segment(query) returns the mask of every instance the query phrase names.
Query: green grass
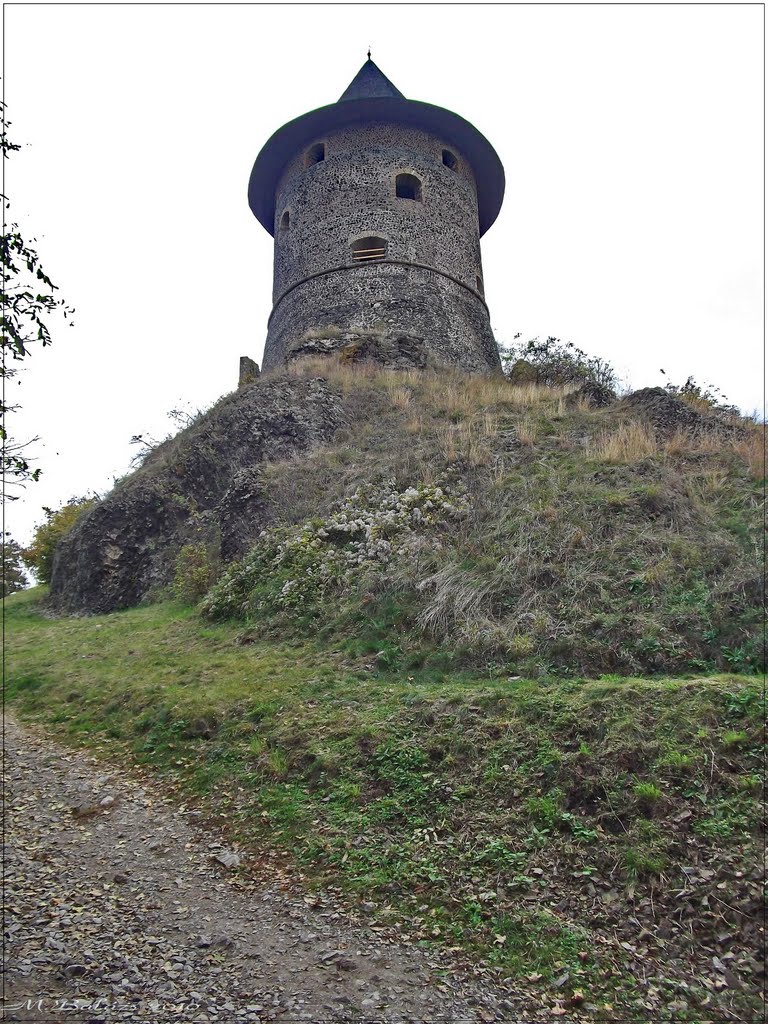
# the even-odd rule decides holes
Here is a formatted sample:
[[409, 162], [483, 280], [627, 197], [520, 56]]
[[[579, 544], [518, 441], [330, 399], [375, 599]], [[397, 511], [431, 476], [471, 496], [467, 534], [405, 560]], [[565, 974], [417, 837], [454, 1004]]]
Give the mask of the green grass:
[[[41, 615], [40, 590], [15, 595], [7, 601], [8, 697], [21, 716], [41, 721], [66, 740], [141, 763], [177, 785], [183, 795], [227, 820], [234, 837], [253, 850], [276, 845], [316, 884], [338, 885], [350, 900], [364, 899], [397, 916], [413, 941], [459, 946], [510, 976], [541, 975], [541, 985], [566, 972], [592, 998], [643, 1013], [641, 996], [621, 982], [637, 969], [615, 935], [631, 913], [651, 928], [679, 906], [683, 864], [735, 864], [748, 873], [758, 852], [761, 692], [755, 677], [544, 679], [512, 678], [498, 667], [462, 671], [436, 648], [402, 670], [402, 653], [383, 645], [388, 625], [350, 628], [343, 643], [329, 645], [327, 636], [301, 642], [244, 636], [241, 625], [205, 623], [192, 611], [171, 602], [89, 619], [52, 619]], [[590, 885], [598, 902], [606, 892], [621, 912], [595, 915]], [[703, 917], [698, 922], [702, 950], [718, 923]], [[753, 1009], [747, 994], [728, 993], [744, 1013]], [[718, 894], [729, 903], [728, 883]]]

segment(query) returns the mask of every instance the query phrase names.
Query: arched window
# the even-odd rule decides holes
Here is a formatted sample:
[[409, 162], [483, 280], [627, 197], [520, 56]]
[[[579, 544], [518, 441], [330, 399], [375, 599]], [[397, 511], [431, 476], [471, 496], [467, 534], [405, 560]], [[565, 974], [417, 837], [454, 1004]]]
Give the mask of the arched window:
[[442, 161], [445, 166], [452, 170], [456, 170], [458, 163], [457, 157], [450, 151], [446, 149], [442, 149]]
[[386, 257], [387, 251], [387, 240], [377, 236], [367, 236], [352, 242], [352, 258], [353, 262], [366, 262], [374, 260], [382, 260]]
[[281, 232], [287, 232], [290, 226], [290, 212], [286, 209], [283, 213], [280, 222], [280, 228]]
[[309, 167], [317, 163], [324, 161], [325, 157], [325, 143], [316, 143], [306, 151], [304, 161], [305, 167]]
[[412, 200], [422, 202], [421, 180], [412, 174], [404, 173], [396, 176], [396, 194], [397, 198]]

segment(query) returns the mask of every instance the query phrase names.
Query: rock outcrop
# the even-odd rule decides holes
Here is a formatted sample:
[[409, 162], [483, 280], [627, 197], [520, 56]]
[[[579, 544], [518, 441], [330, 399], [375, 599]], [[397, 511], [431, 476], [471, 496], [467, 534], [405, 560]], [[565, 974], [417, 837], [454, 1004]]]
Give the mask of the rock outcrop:
[[308, 356], [322, 356], [337, 355], [342, 363], [364, 362], [375, 363], [396, 370], [421, 369], [436, 364], [423, 337], [401, 332], [388, 333], [376, 330], [343, 332], [330, 330], [326, 331], [316, 330], [307, 334], [293, 343], [287, 353], [288, 362]]
[[733, 416], [729, 408], [708, 407], [704, 404], [699, 410], [677, 396], [660, 387], [638, 389], [621, 400], [623, 408], [639, 416], [653, 427], [657, 437], [667, 439], [679, 433], [695, 436], [716, 431], [722, 436], [744, 436], [744, 428]]
[[107, 497], [83, 516], [60, 544], [55, 555], [50, 592], [52, 605], [63, 612], [103, 613], [133, 606], [169, 584], [173, 579], [176, 557], [183, 544], [201, 543], [226, 560], [245, 552], [269, 519], [268, 502], [259, 484], [259, 467], [263, 462], [287, 459], [329, 441], [343, 421], [343, 409], [336, 396], [324, 380], [282, 377], [259, 381], [228, 396], [186, 430], [156, 448], [141, 467], [118, 484]]

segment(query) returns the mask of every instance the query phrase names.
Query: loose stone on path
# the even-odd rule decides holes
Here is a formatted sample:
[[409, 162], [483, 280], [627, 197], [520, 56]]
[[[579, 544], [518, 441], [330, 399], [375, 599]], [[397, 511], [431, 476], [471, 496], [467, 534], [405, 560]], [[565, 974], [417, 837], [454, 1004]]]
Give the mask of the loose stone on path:
[[104, 765], [85, 753], [68, 751], [7, 717], [5, 724], [6, 804], [5, 891], [6, 960], [4, 1021], [204, 1022], [323, 1021], [449, 1022], [518, 1021], [538, 1019], [543, 1009], [518, 1007], [511, 993], [447, 967], [449, 963], [416, 947], [397, 944], [344, 915], [340, 907], [311, 908], [300, 886], [287, 894], [278, 884], [246, 883], [235, 872], [244, 852], [232, 850], [160, 794], [120, 773], [105, 774]]

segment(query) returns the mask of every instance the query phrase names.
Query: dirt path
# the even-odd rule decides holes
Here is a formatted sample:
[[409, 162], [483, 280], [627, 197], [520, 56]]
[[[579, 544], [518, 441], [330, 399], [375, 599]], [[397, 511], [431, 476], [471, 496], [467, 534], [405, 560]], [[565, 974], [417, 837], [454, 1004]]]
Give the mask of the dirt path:
[[154, 789], [119, 773], [105, 774], [104, 765], [88, 755], [60, 748], [34, 731], [5, 718], [6, 833], [5, 838], [5, 921], [6, 949], [5, 1020], [102, 1022], [295, 1021], [479, 1022], [532, 1020], [517, 1000], [485, 979], [446, 969], [450, 962], [390, 939], [351, 919], [327, 900], [314, 910], [299, 889], [286, 893], [278, 885], [247, 882], [214, 858], [228, 858], [220, 837], [203, 829]]

